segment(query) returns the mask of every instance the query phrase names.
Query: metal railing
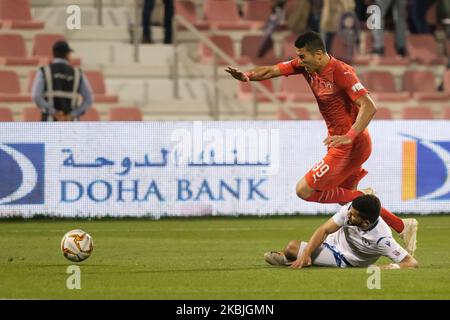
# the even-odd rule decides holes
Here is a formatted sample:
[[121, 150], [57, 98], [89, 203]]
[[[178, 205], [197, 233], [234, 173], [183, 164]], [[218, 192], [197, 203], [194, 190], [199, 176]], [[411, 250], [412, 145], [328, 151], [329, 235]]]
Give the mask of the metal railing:
[[[178, 36], [178, 26], [181, 26], [188, 30], [195, 38], [206, 45], [212, 51], [213, 57], [213, 78], [214, 98], [210, 110], [210, 114], [215, 120], [219, 119], [220, 112], [219, 99], [219, 88], [218, 84], [219, 80], [218, 71], [218, 61], [221, 59], [230, 65], [235, 66], [239, 65], [235, 60], [228, 55], [215, 44], [205, 35], [203, 34], [197, 29], [187, 20], [183, 16], [175, 15], [173, 23], [174, 37], [174, 59], [173, 61], [174, 65], [173, 94], [175, 98], [180, 99], [179, 89], [180, 87], [179, 83], [180, 79], [179, 70], [179, 46], [181, 43]], [[258, 113], [258, 109], [257, 92], [259, 91], [272, 102], [274, 103], [292, 118], [295, 118], [295, 114], [288, 108], [271, 92], [265, 87], [257, 82], [253, 81], [249, 83], [252, 85], [253, 101], [253, 106], [252, 115], [253, 119], [257, 119]]]

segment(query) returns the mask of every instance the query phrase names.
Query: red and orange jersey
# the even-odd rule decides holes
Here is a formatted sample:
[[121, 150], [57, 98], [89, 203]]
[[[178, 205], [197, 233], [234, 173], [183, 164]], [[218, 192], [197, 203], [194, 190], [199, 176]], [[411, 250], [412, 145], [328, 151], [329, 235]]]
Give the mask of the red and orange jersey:
[[296, 74], [302, 74], [309, 84], [315, 96], [318, 103], [319, 109], [326, 123], [328, 129], [329, 135], [344, 135], [349, 130], [356, 120], [359, 109], [355, 102], [359, 98], [368, 92], [360, 82], [353, 68], [343, 62], [331, 57], [329, 62], [320, 74], [316, 73], [310, 74], [300, 64], [300, 60], [297, 58], [277, 65], [284, 76], [288, 76]]

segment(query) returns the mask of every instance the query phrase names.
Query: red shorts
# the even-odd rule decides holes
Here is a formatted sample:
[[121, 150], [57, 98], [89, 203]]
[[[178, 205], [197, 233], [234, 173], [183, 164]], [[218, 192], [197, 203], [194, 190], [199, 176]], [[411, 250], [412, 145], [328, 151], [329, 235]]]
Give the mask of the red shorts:
[[362, 168], [362, 164], [369, 158], [372, 150], [372, 145], [370, 136], [367, 129], [363, 133], [359, 134], [353, 143], [348, 145], [342, 145], [336, 148], [329, 148], [325, 157], [320, 161], [304, 176], [308, 185], [315, 190], [320, 191], [332, 189], [338, 187], [342, 187], [348, 189], [353, 189], [357, 184], [368, 172]]

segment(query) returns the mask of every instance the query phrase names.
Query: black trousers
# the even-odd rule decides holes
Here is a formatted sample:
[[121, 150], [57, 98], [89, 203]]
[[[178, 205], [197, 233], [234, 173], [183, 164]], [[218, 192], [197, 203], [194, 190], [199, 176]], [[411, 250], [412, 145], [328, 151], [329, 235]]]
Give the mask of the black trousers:
[[[155, 3], [155, 0], [144, 0], [144, 4], [142, 12], [143, 39], [149, 41], [153, 41], [151, 31], [151, 18]], [[172, 42], [172, 22], [174, 14], [174, 0], [163, 0], [165, 8], [164, 11], [164, 43], [168, 44]]]

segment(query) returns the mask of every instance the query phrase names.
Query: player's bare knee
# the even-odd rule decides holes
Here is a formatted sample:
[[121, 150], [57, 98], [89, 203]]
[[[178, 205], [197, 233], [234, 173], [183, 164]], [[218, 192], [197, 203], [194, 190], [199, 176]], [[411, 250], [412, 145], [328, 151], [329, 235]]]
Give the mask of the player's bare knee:
[[300, 241], [298, 240], [291, 240], [287, 245], [284, 250], [284, 253], [287, 259], [290, 260], [295, 260], [297, 259], [297, 255], [300, 247]]

